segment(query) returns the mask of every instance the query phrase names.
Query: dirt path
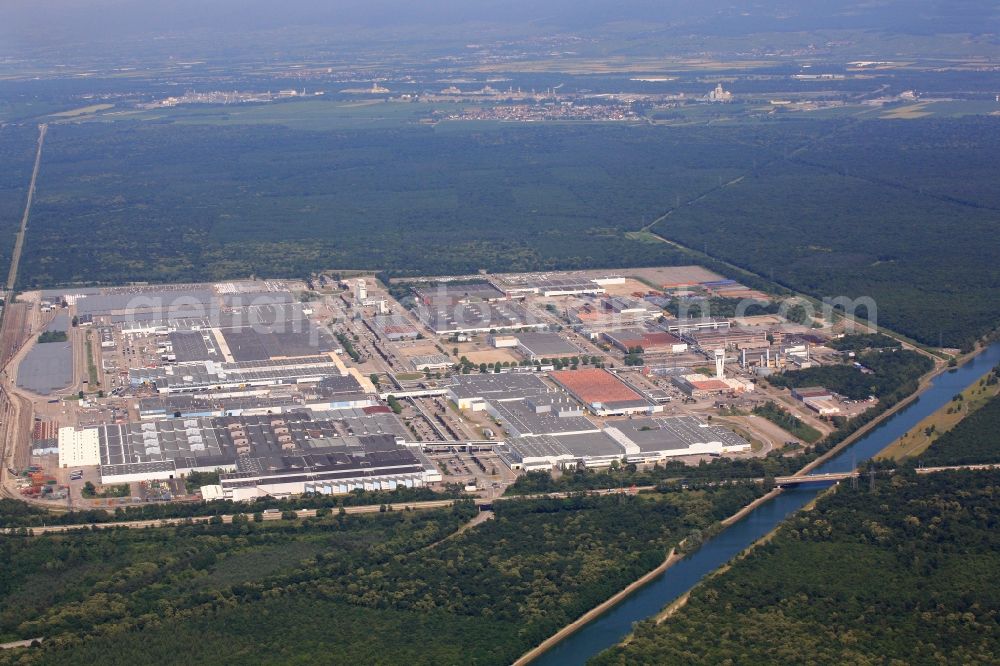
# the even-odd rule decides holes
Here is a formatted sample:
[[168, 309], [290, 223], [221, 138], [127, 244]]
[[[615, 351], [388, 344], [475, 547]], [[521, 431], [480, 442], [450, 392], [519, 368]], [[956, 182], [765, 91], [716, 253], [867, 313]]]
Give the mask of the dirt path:
[[42, 123], [39, 127], [39, 135], [36, 156], [27, 196], [26, 204], [22, 219], [20, 228], [17, 234], [8, 275], [6, 288], [9, 293], [15, 287], [24, 240], [36, 187], [37, 177], [39, 173], [43, 146], [48, 126]]
[[40, 642], [44, 639], [39, 637], [34, 639], [29, 639], [4, 643], [0, 643], [0, 650], [19, 648], [24, 647], [30, 647], [33, 642]]
[[437, 541], [422, 548], [421, 550], [430, 550], [452, 539], [457, 537], [472, 528], [496, 517], [493, 511], [486, 510], [480, 512], [475, 516], [460, 527], [454, 532]]

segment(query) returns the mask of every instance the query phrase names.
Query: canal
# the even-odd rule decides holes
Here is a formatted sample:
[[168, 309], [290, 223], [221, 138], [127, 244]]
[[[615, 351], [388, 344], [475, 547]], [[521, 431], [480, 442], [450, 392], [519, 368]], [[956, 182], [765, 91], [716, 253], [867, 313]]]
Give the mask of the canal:
[[[618, 643], [629, 633], [634, 623], [658, 614], [664, 607], [692, 588], [701, 579], [724, 564], [759, 538], [770, 531], [789, 515], [803, 507], [830, 484], [805, 484], [786, 490], [771, 501], [760, 506], [741, 520], [708, 541], [694, 554], [674, 566], [610, 610], [561, 642], [532, 662], [536, 666], [568, 666], [582, 664], [600, 652]], [[848, 471], [879, 452], [921, 420], [949, 402], [953, 396], [966, 388], [1000, 362], [1000, 343], [995, 343], [963, 366], [938, 375], [918, 398], [870, 431], [866, 435], [814, 470], [818, 473]]]

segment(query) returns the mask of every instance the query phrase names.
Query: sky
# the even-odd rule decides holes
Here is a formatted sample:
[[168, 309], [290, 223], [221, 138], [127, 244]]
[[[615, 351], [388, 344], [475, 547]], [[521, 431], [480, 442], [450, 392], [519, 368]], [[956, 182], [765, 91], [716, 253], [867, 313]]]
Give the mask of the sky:
[[843, 28], [925, 33], [934, 31], [955, 32], [1000, 31], [1000, 0], [463, 0], [3, 0], [3, 19], [0, 23], [0, 54], [71, 44], [79, 48], [110, 45], [162, 36], [184, 36], [212, 40], [212, 36], [308, 28], [348, 36], [359, 29], [369, 38], [383, 32], [388, 37], [404, 32], [466, 31], [472, 37], [487, 26], [513, 35], [543, 31], [593, 31], [624, 23], [692, 33], [718, 34]]

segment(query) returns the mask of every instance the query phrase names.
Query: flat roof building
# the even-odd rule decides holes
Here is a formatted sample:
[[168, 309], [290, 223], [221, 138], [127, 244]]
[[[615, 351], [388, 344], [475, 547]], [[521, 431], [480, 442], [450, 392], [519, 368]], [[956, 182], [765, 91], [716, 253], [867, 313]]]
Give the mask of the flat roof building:
[[689, 374], [685, 375], [672, 377], [672, 382], [682, 391], [691, 397], [697, 399], [710, 397], [724, 394], [749, 392], [754, 390], [754, 385], [750, 382], [739, 378], [709, 377], [699, 374]]
[[658, 316], [661, 312], [659, 308], [641, 299], [637, 299], [623, 296], [612, 296], [607, 298], [603, 302], [603, 308], [623, 317], [630, 317], [643, 319], [651, 317]]
[[489, 302], [504, 300], [507, 296], [488, 281], [471, 281], [469, 282], [441, 282], [424, 285], [414, 288], [414, 292], [418, 299], [426, 305], [453, 305], [462, 303]]
[[625, 448], [606, 432], [598, 430], [591, 432], [561, 435], [546, 435], [512, 438], [495, 446], [495, 451], [504, 463], [512, 469], [523, 469], [529, 471], [548, 470], [555, 466], [567, 468], [582, 464], [587, 467], [606, 467], [611, 465], [613, 461], [622, 459], [625, 454]]
[[517, 334], [518, 350], [527, 358], [533, 361], [545, 358], [558, 358], [574, 356], [579, 354], [580, 350], [560, 335], [553, 332], [531, 331]]
[[700, 350], [708, 352], [720, 349], [740, 349], [744, 347], [758, 348], [769, 344], [767, 329], [743, 328], [729, 328], [716, 330], [699, 330], [686, 333], [684, 337]]
[[588, 408], [592, 413], [601, 416], [662, 412], [662, 406], [640, 394], [615, 375], [604, 369], [587, 368], [575, 370], [565, 370], [553, 372], [548, 376]]
[[431, 481], [440, 479], [440, 473], [421, 460], [416, 452], [400, 447], [392, 436], [384, 435], [360, 436], [350, 443], [302, 452], [242, 457], [236, 461], [236, 471], [219, 475], [223, 496], [237, 500], [244, 500], [267, 495], [278, 497], [306, 493], [329, 494], [345, 494], [357, 489], [370, 491], [393, 490], [402, 487], [420, 487]]
[[605, 432], [625, 448], [625, 457], [628, 462], [653, 462], [670, 457], [701, 454], [716, 455], [724, 453], [745, 452], [750, 450], [751, 444], [727, 428], [711, 425], [693, 416], [638, 418], [608, 423]]
[[101, 327], [98, 332], [99, 334], [102, 349], [114, 349], [116, 345], [113, 329], [110, 327]]
[[472, 409], [476, 411], [486, 408], [486, 400], [503, 402], [523, 399], [532, 396], [554, 392], [536, 373], [490, 373], [482, 374], [458, 375], [452, 378], [452, 384], [447, 387], [448, 397], [461, 409]]
[[418, 331], [405, 316], [399, 315], [381, 315], [373, 318], [372, 323], [372, 327], [380, 337], [390, 341], [397, 341], [415, 339], [420, 335]]
[[421, 371], [447, 369], [456, 364], [449, 356], [442, 354], [432, 354], [430, 355], [423, 355], [414, 357], [410, 359], [410, 363], [415, 370]]
[[514, 348], [518, 346], [518, 337], [515, 335], [500, 335], [494, 334], [489, 337], [490, 344], [495, 348]]
[[486, 402], [486, 411], [499, 421], [509, 435], [513, 437], [527, 437], [537, 435], [564, 435], [594, 432], [600, 429], [585, 417], [579, 404], [564, 394], [543, 394], [518, 400]]
[[661, 330], [649, 330], [641, 328], [627, 328], [602, 333], [603, 338], [622, 351], [627, 352], [637, 347], [648, 353], [682, 353], [688, 350], [688, 344], [671, 333]]
[[586, 277], [561, 274], [534, 274], [530, 275], [508, 275], [496, 277], [495, 284], [510, 297], [521, 297], [531, 294], [539, 294], [546, 297], [552, 297], [574, 295], [600, 295], [606, 292], [601, 283], [616, 284], [624, 282], [624, 278], [614, 277], [591, 279]]
[[130, 383], [136, 387], [144, 384], [154, 385], [159, 393], [187, 393], [221, 390], [243, 389], [254, 386], [271, 386], [285, 384], [315, 383], [327, 377], [345, 375], [345, 368], [341, 362], [331, 355], [285, 359], [273, 359], [258, 361], [228, 362], [206, 361], [187, 363], [155, 368], [134, 368], [129, 370]]
[[725, 319], [707, 318], [686, 318], [684, 319], [668, 319], [661, 324], [662, 328], [667, 331], [681, 336], [695, 331], [706, 330], [722, 330], [731, 328], [731, 322]]
[[817, 386], [813, 386], [809, 387], [796, 387], [791, 390], [791, 395], [798, 400], [803, 401], [808, 398], [832, 398], [833, 394], [831, 391], [823, 387]]
[[176, 361], [184, 363], [189, 362], [216, 360], [221, 361], [225, 360], [210, 329], [203, 331], [172, 331], [167, 334], [167, 342], [162, 346], [163, 351], [174, 355]]
[[418, 307], [417, 313], [422, 322], [437, 335], [445, 335], [465, 333], [479, 333], [515, 329], [544, 328], [548, 325], [537, 319], [520, 303], [512, 302], [493, 303], [471, 302], [451, 305], [442, 305], [436, 304]]
[[[409, 451], [406, 428], [391, 411], [366, 409], [310, 413], [304, 410], [289, 413], [195, 418], [169, 418], [153, 422], [102, 425], [78, 430], [66, 427], [60, 435], [66, 466], [99, 465], [103, 483], [114, 483], [175, 478], [197, 471], [221, 470], [241, 474], [239, 487], [248, 488], [251, 477], [266, 486], [264, 478], [272, 475], [287, 476], [287, 470], [295, 470], [313, 480], [328, 480], [334, 478], [311, 475], [315, 470], [328, 471], [335, 466], [332, 459], [340, 455], [338, 472], [351, 472], [346, 478], [371, 478], [373, 453], [392, 454], [394, 469], [385, 473], [399, 476], [398, 461], [403, 460], [407, 466], [419, 466], [417, 477], [410, 478], [410, 486], [438, 478], [440, 473], [417, 450]], [[282, 492], [324, 492], [306, 488], [304, 480], [291, 481], [283, 479]], [[227, 497], [235, 497], [227, 483], [222, 482]], [[301, 468], [295, 460], [304, 460], [312, 470]], [[81, 444], [91, 447], [78, 454]], [[267, 494], [265, 489], [255, 494]]]
[[61, 427], [58, 432], [58, 464], [60, 468], [91, 466], [100, 464], [100, 443], [97, 433], [92, 430], [77, 430], [71, 427]]

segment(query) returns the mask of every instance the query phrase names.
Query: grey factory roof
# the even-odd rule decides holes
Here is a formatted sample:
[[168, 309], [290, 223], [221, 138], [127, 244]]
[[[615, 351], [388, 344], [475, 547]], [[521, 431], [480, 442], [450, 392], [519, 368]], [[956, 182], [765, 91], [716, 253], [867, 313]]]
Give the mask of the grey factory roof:
[[413, 326], [405, 316], [396, 314], [391, 314], [389, 315], [378, 315], [372, 318], [372, 323], [375, 327], [380, 328], [387, 326]]
[[432, 305], [419, 307], [417, 313], [421, 320], [436, 333], [485, 331], [499, 329], [545, 326], [545, 323], [538, 320], [521, 304], [513, 302], [503, 302], [501, 303], [462, 303], [455, 305]]
[[212, 328], [225, 329], [254, 328], [263, 331], [271, 330], [296, 332], [308, 330], [311, 323], [304, 311], [304, 305], [299, 303], [270, 303], [224, 308], [216, 301], [195, 308], [186, 308], [171, 312], [159, 310], [141, 310], [111, 315], [112, 323], [120, 324], [137, 323], [149, 328], [156, 327], [178, 330], [195, 330]]
[[319, 377], [340, 376], [340, 367], [325, 355], [290, 359], [273, 359], [261, 362], [250, 361], [226, 363], [208, 361], [153, 368], [137, 368], [128, 370], [132, 383], [154, 383], [160, 391], [189, 391], [220, 385], [230, 385], [270, 383], [280, 381], [293, 382], [297, 380]]
[[218, 349], [214, 338], [209, 331], [175, 331], [168, 334], [173, 353], [176, 357], [177, 362], [185, 362], [215, 360], [222, 360], [222, 356]]
[[362, 387], [354, 375], [349, 374], [343, 376], [335, 375], [327, 377], [322, 380], [309, 390], [309, 394], [324, 397], [337, 397], [352, 394], [362, 393]]
[[517, 459], [522, 461], [526, 458], [564, 458], [579, 459], [596, 458], [625, 455], [625, 449], [611, 437], [602, 431], [568, 435], [547, 435], [512, 438], [506, 441], [506, 447], [512, 451]]
[[108, 290], [103, 293], [86, 295], [76, 300], [76, 309], [79, 314], [90, 314], [95, 315], [128, 312], [173, 312], [177, 313], [190, 312], [202, 313], [208, 305], [212, 303], [214, 295], [210, 289], [202, 288], [163, 288], [149, 289], [137, 288], [132, 290]]
[[333, 350], [336, 346], [331, 335], [323, 329], [306, 322], [299, 330], [280, 330], [276, 328], [270, 328], [263, 330], [258, 327], [232, 328], [221, 331], [230, 352], [236, 361], [251, 361], [282, 357], [295, 357], [308, 356]]
[[558, 435], [554, 437], [576, 456], [581, 458], [615, 456], [624, 454], [624, 448], [609, 435], [602, 431], [576, 434]]
[[454, 395], [459, 398], [484, 398], [500, 400], [519, 399], [524, 397], [553, 391], [553, 389], [544, 383], [538, 375], [529, 373], [492, 373], [494, 374], [458, 375], [453, 378], [453, 383], [449, 388]]
[[424, 467], [412, 452], [377, 437], [359, 438], [357, 445], [349, 450], [314, 452], [304, 455], [277, 455], [241, 458], [237, 463], [237, 472], [220, 474], [220, 480], [223, 485], [234, 487], [257, 485], [257, 480], [264, 478], [284, 483], [331, 480], [364, 476], [383, 476], [389, 474], [412, 474], [424, 472]]
[[276, 329], [280, 332], [301, 330], [302, 326], [308, 321], [303, 305], [299, 303], [284, 303], [280, 304], [264, 304], [241, 307], [221, 311], [213, 322], [213, 326], [224, 329], [253, 327], [257, 328]]
[[591, 279], [584, 278], [564, 277], [551, 277], [547, 278], [540, 278], [527, 281], [527, 284], [542, 291], [589, 291], [596, 292], [603, 291], [603, 288]]
[[487, 301], [504, 299], [505, 294], [490, 283], [485, 281], [463, 283], [459, 282], [453, 283], [445, 282], [423, 285], [415, 289], [418, 296], [427, 302], [442, 303], [452, 303], [472, 301]]
[[110, 316], [110, 321], [114, 324], [121, 324], [123, 329], [128, 328], [128, 324], [140, 324], [145, 328], [168, 328], [182, 331], [206, 329], [213, 327], [213, 320], [218, 318], [213, 314], [201, 313], [196, 316], [165, 316], [162, 312], [155, 311], [153, 312], [139, 312], [114, 315]]
[[581, 352], [577, 348], [557, 333], [551, 332], [520, 332], [516, 336], [520, 345], [531, 355], [537, 357], [558, 357], [575, 355]]
[[406, 439], [411, 436], [406, 427], [395, 414], [388, 412], [367, 412], [363, 409], [349, 409], [347, 410], [339, 410], [315, 411], [314, 419], [336, 421], [345, 433], [354, 437], [381, 435], [387, 435], [395, 438]]
[[235, 450], [220, 438], [219, 433], [212, 427], [211, 418], [189, 418], [185, 419], [168, 419], [152, 423], [136, 423], [103, 425], [97, 427], [100, 446], [101, 465], [116, 465], [151, 462], [160, 462], [202, 458], [223, 461], [227, 459], [235, 460]]
[[601, 293], [604, 289], [592, 279], [583, 276], [540, 274], [529, 275], [497, 276], [497, 285], [503, 289], [512, 290], [519, 290], [530, 289], [543, 292], [566, 291], [571, 291]]
[[745, 445], [746, 441], [725, 427], [710, 425], [693, 416], [682, 416], [678, 417], [648, 418], [634, 418], [629, 420], [609, 422], [606, 426], [614, 428], [622, 433], [644, 453], [677, 449], [685, 449], [694, 444], [719, 441], [726, 446], [736, 446]]
[[210, 417], [167, 419], [151, 422], [105, 425], [97, 426], [102, 465], [125, 465], [156, 462], [174, 462], [178, 468], [206, 467], [211, 465], [230, 466], [242, 458], [266, 458], [278, 456], [301, 456], [341, 452], [362, 456], [378, 451], [393, 451], [401, 448], [397, 441], [406, 428], [391, 414], [382, 414], [329, 418], [314, 418], [304, 411], [275, 415]]
[[496, 448], [502, 453], [504, 448], [513, 453], [516, 460], [520, 462], [527, 458], [541, 458], [572, 457], [572, 453], [555, 437], [547, 435], [510, 438]]
[[324, 328], [316, 325], [305, 316], [302, 305], [297, 303], [285, 303], [248, 306], [223, 312], [213, 321], [213, 327], [220, 329], [231, 354], [238, 361], [262, 360], [268, 358], [305, 356], [328, 352], [337, 348], [332, 335]]
[[259, 292], [228, 294], [221, 296], [220, 300], [225, 307], [234, 307], [255, 306], [293, 303], [294, 299], [289, 291], [277, 291], [275, 292]]
[[387, 337], [392, 340], [417, 337], [420, 333], [405, 316], [399, 315], [381, 315], [372, 318], [372, 326], [382, 335]]
[[192, 395], [171, 395], [145, 398], [140, 399], [139, 406], [140, 414], [159, 414], [172, 415], [179, 412], [184, 416], [194, 413], [201, 414], [220, 413], [253, 409], [274, 408], [285, 408], [301, 406], [301, 400], [297, 401], [289, 397], [267, 397], [251, 395], [235, 397], [219, 398], [211, 398]]
[[[515, 436], [570, 433], [593, 431], [597, 431], [598, 427], [575, 410], [566, 415], [561, 415], [555, 410], [548, 412], [537, 412], [524, 400], [503, 402], [490, 401], [490, 407], [495, 413], [505, 428]], [[573, 407], [578, 407], [577, 403], [573, 402]]]
[[136, 474], [142, 474], [173, 473], [177, 471], [177, 466], [173, 460], [168, 461], [161, 461], [134, 463], [103, 465], [100, 466], [100, 473], [102, 477]]

